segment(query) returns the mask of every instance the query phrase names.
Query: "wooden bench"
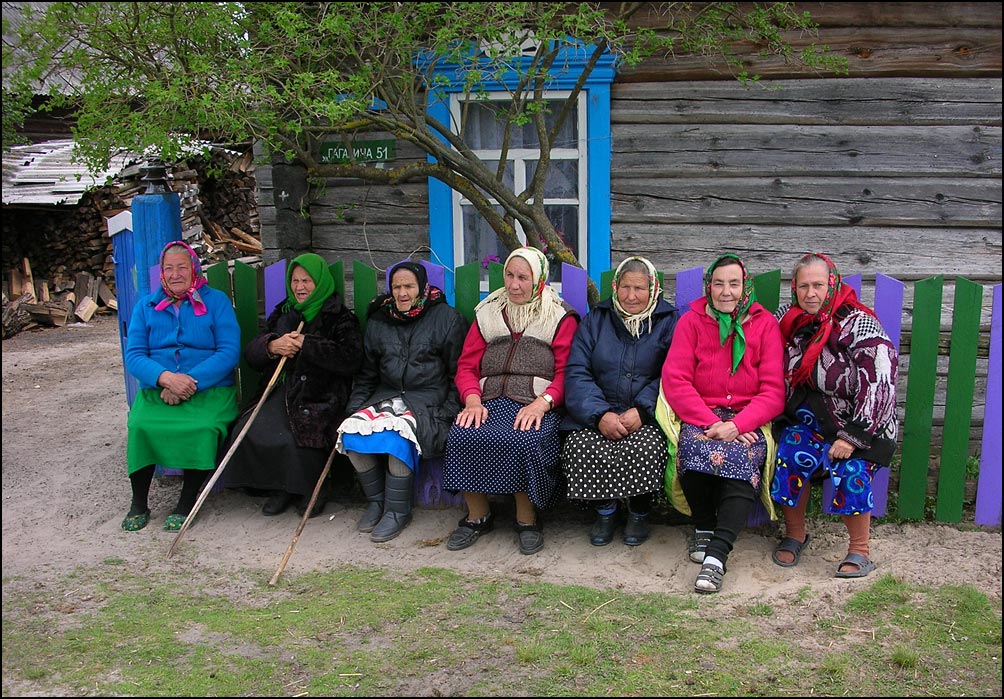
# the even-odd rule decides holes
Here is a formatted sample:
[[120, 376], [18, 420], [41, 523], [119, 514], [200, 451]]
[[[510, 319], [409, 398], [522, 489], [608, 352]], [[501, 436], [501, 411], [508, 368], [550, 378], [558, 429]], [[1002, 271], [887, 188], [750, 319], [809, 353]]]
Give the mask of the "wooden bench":
[[[1001, 526], [1001, 444], [997, 436], [1001, 420], [1001, 284], [993, 286], [986, 384], [981, 396], [976, 390], [977, 352], [980, 343], [983, 287], [964, 279], [956, 279], [951, 328], [941, 453], [935, 455], [932, 437], [936, 385], [939, 381], [939, 344], [944, 342], [940, 313], [916, 313], [915, 308], [941, 309], [944, 280], [940, 275], [913, 283], [913, 308], [905, 307], [906, 284], [878, 273], [874, 280], [874, 309], [894, 343], [903, 347], [903, 317], [912, 313], [907, 374], [901, 365], [901, 443], [896, 512], [903, 519], [923, 520], [929, 504], [928, 484], [932, 458], [938, 457], [935, 519], [944, 522], [960, 522], [963, 512], [974, 407], [984, 401], [974, 523], [987, 526]], [[214, 265], [205, 270], [211, 286], [229, 294], [235, 305], [244, 345], [260, 332], [260, 319], [285, 298], [286, 260], [258, 269], [238, 261]], [[480, 265], [472, 262], [451, 272], [438, 265], [423, 261], [431, 283], [443, 289], [455, 307], [471, 322], [476, 304], [482, 298]], [[365, 328], [365, 310], [378, 291], [378, 269], [356, 261], [352, 262], [351, 289], [346, 289], [344, 263], [330, 265], [338, 289]], [[441, 490], [442, 459], [422, 460], [416, 484], [416, 505], [424, 507], [453, 507], [462, 505], [462, 497]], [[588, 313], [586, 271], [562, 264], [561, 296], [582, 314]], [[679, 270], [673, 277], [674, 302], [683, 312], [691, 301], [703, 294], [703, 268]], [[759, 301], [773, 312], [788, 292], [778, 269], [754, 276]], [[875, 517], [887, 513], [891, 469], [883, 469], [875, 481]], [[252, 395], [260, 377], [242, 362], [237, 371], [242, 398]], [[502, 286], [502, 265], [492, 262], [488, 268], [489, 291]], [[612, 270], [601, 275], [601, 298], [609, 297]], [[861, 293], [862, 275], [850, 275], [844, 280]], [[762, 523], [766, 514], [760, 509], [751, 517], [750, 524]], [[151, 288], [160, 281], [155, 267], [151, 271]]]

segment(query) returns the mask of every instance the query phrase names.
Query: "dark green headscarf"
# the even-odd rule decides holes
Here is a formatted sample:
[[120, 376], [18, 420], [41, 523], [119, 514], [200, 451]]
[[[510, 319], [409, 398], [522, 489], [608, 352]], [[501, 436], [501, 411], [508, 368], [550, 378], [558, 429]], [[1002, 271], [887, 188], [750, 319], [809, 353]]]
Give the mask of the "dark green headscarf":
[[[293, 259], [287, 269], [286, 279], [287, 297], [282, 309], [284, 313], [294, 308], [303, 315], [305, 323], [310, 323], [318, 314], [325, 300], [335, 293], [335, 284], [327, 263], [321, 256], [313, 253], [304, 253]], [[297, 302], [291, 287], [291, 276], [296, 266], [302, 267], [315, 283], [315, 290], [301, 303]]]
[[[745, 316], [756, 299], [753, 281], [749, 276], [744, 264], [737, 255], [730, 253], [721, 256], [714, 261], [706, 271], [704, 279], [706, 296], [708, 303], [708, 308], [719, 323], [721, 345], [724, 346], [730, 335], [735, 334], [732, 349], [732, 373], [735, 373], [745, 353], [746, 342], [741, 320]], [[738, 263], [742, 271], [743, 288], [741, 297], [735, 309], [730, 313], [724, 313], [717, 310], [714, 305], [711, 293], [712, 272], [719, 267]]]

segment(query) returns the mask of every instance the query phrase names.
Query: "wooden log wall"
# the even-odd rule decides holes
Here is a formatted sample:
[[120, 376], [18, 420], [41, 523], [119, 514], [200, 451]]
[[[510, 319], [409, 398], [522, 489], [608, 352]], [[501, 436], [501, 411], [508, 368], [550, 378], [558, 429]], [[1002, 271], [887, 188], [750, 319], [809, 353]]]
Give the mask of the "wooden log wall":
[[[723, 251], [739, 252], [754, 273], [780, 268], [784, 285], [797, 258], [808, 250], [825, 251], [846, 274], [862, 273], [864, 300], [872, 299], [876, 272], [907, 282], [903, 327], [903, 378], [907, 375], [913, 313], [913, 281], [940, 274], [947, 278], [942, 306], [942, 376], [946, 376], [955, 278], [960, 276], [984, 285], [977, 386], [985, 385], [991, 287], [1002, 279], [1001, 190], [1001, 3], [878, 3], [815, 2], [795, 4], [821, 26], [817, 37], [790, 36], [794, 47], [823, 44], [848, 61], [848, 77], [813, 74], [777, 57], [760, 58], [756, 45], [736, 46], [747, 68], [764, 79], [747, 90], [722, 63], [687, 55], [650, 59], [633, 68], [622, 67], [612, 87], [611, 261], [641, 253], [667, 273], [707, 264]], [[330, 259], [367, 259], [380, 269], [427, 243], [426, 185], [417, 183], [398, 187], [367, 186], [355, 181], [330, 181], [315, 194], [311, 208], [314, 248]], [[273, 194], [260, 176], [260, 202], [266, 263], [279, 258], [274, 214], [266, 212]], [[651, 3], [636, 21], [654, 27], [661, 3]], [[936, 421], [943, 420], [944, 387], [936, 395]], [[399, 141], [399, 157], [421, 157]], [[974, 405], [974, 418], [982, 419], [982, 405]], [[676, 293], [667, 277], [667, 297]]]
[[[282, 234], [278, 226], [277, 192], [270, 167], [260, 167], [257, 172], [258, 202], [264, 263], [268, 265], [307, 250], [322, 254], [329, 262], [358, 260], [380, 270], [410, 255], [415, 259], [429, 259], [428, 188], [425, 180], [395, 185], [374, 185], [355, 179], [329, 179], [320, 186], [310, 187], [306, 209], [310, 216], [309, 240], [290, 243], [298, 234]], [[397, 140], [396, 159], [386, 164], [388, 168], [426, 159], [424, 154], [411, 144]], [[350, 264], [345, 269], [347, 302], [352, 303], [352, 272]], [[393, 137], [385, 133], [369, 133], [364, 140], [385, 140]]]

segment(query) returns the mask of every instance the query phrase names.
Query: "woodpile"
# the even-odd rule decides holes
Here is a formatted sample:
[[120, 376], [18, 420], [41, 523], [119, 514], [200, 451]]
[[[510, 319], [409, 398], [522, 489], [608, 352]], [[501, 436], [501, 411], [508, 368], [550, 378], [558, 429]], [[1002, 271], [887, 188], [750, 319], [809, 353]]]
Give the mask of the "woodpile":
[[62, 268], [58, 270], [51, 280], [34, 277], [29, 259], [23, 257], [16, 268], [9, 269], [9, 278], [3, 291], [3, 320], [2, 333], [4, 340], [24, 330], [39, 326], [60, 327], [73, 322], [88, 322], [95, 313], [117, 311], [117, 299], [104, 279], [83, 271], [71, 276]]
[[[137, 164], [123, 171], [114, 183], [88, 191], [74, 207], [5, 208], [3, 223], [3, 266], [12, 268], [4, 281], [4, 337], [31, 324], [59, 326], [113, 308], [115, 291], [113, 245], [108, 233], [107, 219], [130, 208], [133, 197], [146, 191], [142, 168]], [[197, 157], [175, 163], [170, 170], [169, 188], [180, 196], [182, 236], [200, 256], [203, 267], [221, 261], [262, 255], [255, 188], [254, 163], [250, 149], [243, 154], [216, 148], [210, 158]], [[36, 289], [24, 281], [26, 267], [48, 284]], [[46, 290], [51, 296], [47, 301], [40, 298]], [[91, 278], [82, 282], [81, 274]]]

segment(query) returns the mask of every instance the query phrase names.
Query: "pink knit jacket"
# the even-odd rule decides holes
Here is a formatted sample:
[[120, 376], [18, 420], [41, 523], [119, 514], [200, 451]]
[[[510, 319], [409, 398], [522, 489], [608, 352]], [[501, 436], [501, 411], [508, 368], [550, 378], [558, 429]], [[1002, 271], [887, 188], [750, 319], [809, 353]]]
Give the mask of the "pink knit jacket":
[[731, 374], [732, 337], [723, 346], [720, 341], [718, 322], [706, 312], [708, 301], [703, 296], [690, 304], [690, 311], [683, 314], [678, 322], [662, 372], [662, 385], [667, 401], [682, 422], [706, 428], [720, 420], [711, 410], [720, 407], [737, 411], [733, 421], [740, 433], [750, 432], [766, 424], [783, 412], [785, 397], [783, 369], [783, 342], [777, 321], [771, 313], [758, 303], [752, 305], [743, 326], [747, 345], [744, 356], [735, 374]]

